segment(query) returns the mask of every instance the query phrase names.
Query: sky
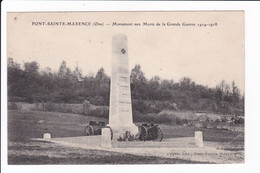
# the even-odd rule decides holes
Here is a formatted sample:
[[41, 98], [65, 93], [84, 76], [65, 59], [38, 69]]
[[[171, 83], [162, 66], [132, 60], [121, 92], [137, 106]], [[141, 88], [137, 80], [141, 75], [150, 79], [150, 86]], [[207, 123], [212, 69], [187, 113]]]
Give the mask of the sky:
[[[110, 76], [111, 70], [112, 46], [112, 37], [114, 34], [121, 33], [126, 35], [128, 40], [128, 56], [131, 70], [137, 64], [141, 65], [142, 70], [147, 78], [158, 75], [161, 79], [172, 79], [177, 82], [184, 77], [190, 77], [195, 83], [214, 87], [223, 80], [230, 84], [234, 80], [242, 92], [244, 92], [244, 80], [245, 76], [244, 63], [244, 13], [240, 11], [227, 12], [93, 12], [25, 13], [9, 13], [7, 29], [8, 33], [7, 38], [7, 51], [8, 57], [21, 64], [30, 61], [37, 61], [42, 69], [49, 67], [56, 72], [64, 59], [72, 70], [78, 65], [84, 75], [91, 73], [96, 73], [100, 67], [104, 67], [106, 73]], [[84, 26], [52, 25], [47, 25], [48, 22], [77, 22], [90, 23], [90, 26], [82, 25]], [[140, 23], [140, 26], [112, 26], [113, 22], [120, 23]], [[153, 26], [143, 26], [144, 22], [156, 24]], [[179, 23], [181, 26], [168, 26], [167, 23], [175, 24]], [[212, 24], [212, 26], [200, 26], [197, 24]], [[96, 22], [103, 25], [92, 26]], [[40, 22], [46, 22], [41, 26]], [[161, 26], [155, 26], [158, 22]]]

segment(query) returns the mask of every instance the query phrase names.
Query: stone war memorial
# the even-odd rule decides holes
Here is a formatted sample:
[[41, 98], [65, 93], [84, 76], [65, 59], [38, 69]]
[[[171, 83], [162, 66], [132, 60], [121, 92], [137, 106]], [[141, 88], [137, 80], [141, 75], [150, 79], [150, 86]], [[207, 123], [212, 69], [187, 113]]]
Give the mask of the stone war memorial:
[[103, 122], [90, 121], [85, 130], [85, 136], [55, 138], [51, 138], [51, 134], [47, 133], [43, 134], [43, 140], [76, 147], [100, 149], [117, 148], [162, 148], [160, 147], [169, 148], [180, 148], [187, 147], [185, 148], [203, 147], [203, 136], [201, 131], [195, 132], [195, 137], [169, 138], [163, 140], [163, 133], [159, 126], [160, 125], [148, 124], [143, 124], [140, 126], [135, 125], [133, 121], [132, 106], [130, 82], [129, 62], [128, 53], [128, 43], [127, 36], [121, 33], [112, 36], [112, 58], [111, 65], [112, 69], [110, 91], [109, 120], [107, 125]]
[[119, 136], [127, 131], [134, 135], [138, 134], [138, 127], [133, 123], [132, 108], [131, 96], [130, 83], [129, 64], [128, 59], [128, 52], [127, 39], [126, 35], [121, 34], [113, 35], [112, 42], [112, 73], [111, 77], [110, 96], [109, 120], [108, 126], [112, 128], [115, 137]]

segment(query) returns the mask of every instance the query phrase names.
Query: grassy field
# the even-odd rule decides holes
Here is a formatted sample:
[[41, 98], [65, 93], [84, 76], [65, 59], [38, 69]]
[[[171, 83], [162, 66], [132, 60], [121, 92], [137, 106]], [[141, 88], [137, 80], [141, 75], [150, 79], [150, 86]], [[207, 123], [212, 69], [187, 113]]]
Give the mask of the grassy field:
[[45, 142], [29, 141], [22, 142], [9, 142], [9, 151], [8, 164], [22, 165], [27, 164], [31, 165], [42, 164], [178, 164], [201, 163], [203, 162], [190, 161], [179, 159], [173, 159], [165, 158], [150, 156], [141, 156], [116, 152], [101, 151], [97, 150], [92, 150], [70, 147], [66, 147], [52, 143]]
[[[155, 163], [159, 164], [164, 163], [200, 163], [198, 162], [194, 162], [177, 159], [172, 159], [156, 157], [139, 156], [114, 152], [109, 152], [74, 148], [59, 146], [55, 144], [51, 143], [35, 141], [29, 140], [32, 138], [41, 138], [44, 133], [51, 133], [53, 137], [57, 137], [82, 136], [85, 126], [92, 120], [108, 122], [106, 119], [98, 118], [76, 114], [48, 112], [28, 111], [22, 111], [8, 110], [8, 163], [11, 164], [130, 164]], [[194, 136], [194, 132], [198, 130], [203, 131], [204, 139], [206, 141], [216, 141], [222, 143], [218, 146], [230, 151], [235, 150], [244, 150], [244, 136], [237, 132], [226, 131], [222, 130], [203, 129], [187, 126], [178, 126], [160, 125], [164, 134], [164, 138], [181, 137], [189, 137]]]
[[92, 120], [97, 121], [103, 121], [108, 122], [105, 119], [75, 114], [65, 113], [46, 112], [38, 111], [24, 111], [8, 110], [8, 137], [9, 141], [23, 141], [24, 139], [35, 138], [42, 138], [43, 133], [51, 133], [53, 137], [60, 137], [79, 136], [83, 135], [84, 128], [88, 123], [88, 122]]

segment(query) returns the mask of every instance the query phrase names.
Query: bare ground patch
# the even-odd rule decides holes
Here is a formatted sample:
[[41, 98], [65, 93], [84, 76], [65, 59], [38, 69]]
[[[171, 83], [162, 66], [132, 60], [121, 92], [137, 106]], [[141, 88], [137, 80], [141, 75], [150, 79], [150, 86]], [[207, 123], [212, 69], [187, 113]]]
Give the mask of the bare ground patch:
[[36, 141], [28, 141], [24, 142], [9, 142], [8, 159], [8, 164], [23, 165], [51, 164], [113, 164], [177, 164], [202, 163], [204, 162], [190, 161], [179, 159], [168, 158], [152, 156], [145, 156], [125, 153], [123, 152], [107, 151], [86, 149], [78, 148], [63, 146], [48, 142]]

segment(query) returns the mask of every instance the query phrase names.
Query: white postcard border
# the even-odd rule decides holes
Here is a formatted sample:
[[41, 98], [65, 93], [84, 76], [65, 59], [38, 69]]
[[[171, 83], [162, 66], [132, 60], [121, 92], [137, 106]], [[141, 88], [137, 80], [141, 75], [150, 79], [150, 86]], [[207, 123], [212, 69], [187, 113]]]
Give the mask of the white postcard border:
[[[165, 171], [174, 172], [178, 171], [185, 172], [219, 172], [256, 172], [260, 171], [259, 166], [259, 153], [260, 112], [259, 108], [260, 98], [260, 82], [258, 74], [260, 74], [260, 32], [260, 2], [225, 2], [221, 1], [211, 2], [202, 1], [198, 2], [189, 1], [165, 2], [150, 1], [152, 2], [143, 1], [139, 2], [135, 1], [129, 2], [109, 1], [105, 2], [99, 1], [79, 1], [75, 2], [67, 1], [58, 1], [54, 2], [46, 1], [3, 1], [1, 13], [2, 13], [1, 45], [1, 122], [1, 170], [8, 173], [13, 172], [66, 172], [108, 172], [131, 172], [135, 171], [152, 172], [160, 172]], [[7, 71], [6, 30], [6, 16], [7, 12], [36, 12], [47, 11], [51, 12], [58, 11], [189, 11], [202, 10], [208, 11], [213, 10], [245, 10], [245, 59], [245, 71], [246, 75], [245, 84], [245, 107], [246, 130], [245, 139], [245, 164], [221, 165], [200, 165], [193, 164], [189, 165], [185, 164], [179, 165], [121, 165], [117, 166], [111, 165], [63, 165], [45, 166], [41, 165], [33, 166], [17, 166], [7, 165], [7, 76]]]

